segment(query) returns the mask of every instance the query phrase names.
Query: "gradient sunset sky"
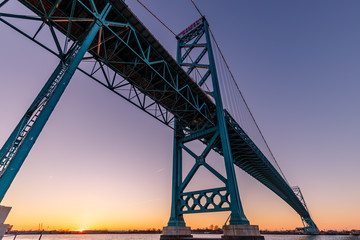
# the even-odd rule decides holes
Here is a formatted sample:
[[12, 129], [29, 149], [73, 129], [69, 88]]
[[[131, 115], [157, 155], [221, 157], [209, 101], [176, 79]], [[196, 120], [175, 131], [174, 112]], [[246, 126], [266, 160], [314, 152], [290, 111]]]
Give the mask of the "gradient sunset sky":
[[[300, 186], [312, 216], [320, 229], [360, 229], [360, 146], [360, 93], [360, 0], [230, 0], [226, 1], [196, 0], [197, 5], [206, 17], [238, 83], [278, 162], [290, 184]], [[109, 229], [116, 230], [161, 228], [167, 224], [170, 213], [172, 158], [172, 130], [136, 108], [80, 73], [76, 73], [1, 204], [13, 208], [6, 222], [14, 225], [14, 229], [37, 229], [40, 222], [46, 229]], [[0, 22], [0, 146], [4, 143], [58, 63], [57, 59], [43, 49]], [[245, 213], [251, 224], [259, 225], [260, 229], [293, 229], [302, 225], [298, 214], [276, 195], [240, 169], [236, 168], [240, 194]], [[165, 0], [141, 0], [177, 34], [200, 17], [189, 0], [173, 1]], [[176, 39], [134, 0], [127, 0], [129, 7], [174, 57], [176, 52]], [[193, 228], [224, 224], [229, 213], [185, 215], [186, 224]], [[201, 178], [195, 178], [194, 188], [201, 188], [213, 181], [213, 177], [202, 172]], [[9, 2], [1, 11], [16, 13], [20, 5]]]

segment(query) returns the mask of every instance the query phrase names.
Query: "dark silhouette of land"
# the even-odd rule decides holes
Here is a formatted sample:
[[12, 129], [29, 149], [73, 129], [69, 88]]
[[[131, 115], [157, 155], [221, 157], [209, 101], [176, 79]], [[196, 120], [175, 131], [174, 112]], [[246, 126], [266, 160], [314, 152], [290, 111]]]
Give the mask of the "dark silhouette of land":
[[[38, 234], [161, 234], [161, 229], [157, 229], [153, 228], [154, 229], [140, 230], [113, 231], [111, 230], [85, 230], [81, 231], [59, 230], [51, 230], [47, 231], [41, 230], [12, 230], [7, 234], [15, 235]], [[260, 230], [261, 234], [265, 234], [288, 235], [306, 235], [303, 228], [298, 228], [294, 230], [271, 231], [267, 230]], [[320, 231], [319, 235], [360, 235], [360, 230], [344, 230], [340, 231], [332, 230], [325, 231]], [[222, 229], [217, 227], [209, 228], [201, 228], [193, 229], [192, 232], [194, 234], [222, 234]]]

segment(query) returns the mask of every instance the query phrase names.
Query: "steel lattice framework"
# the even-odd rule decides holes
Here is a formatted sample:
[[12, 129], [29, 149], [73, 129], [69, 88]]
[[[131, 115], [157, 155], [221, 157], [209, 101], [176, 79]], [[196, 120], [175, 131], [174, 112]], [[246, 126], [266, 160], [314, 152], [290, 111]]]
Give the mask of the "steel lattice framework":
[[[176, 62], [121, 0], [18, 0], [36, 15], [34, 16], [1, 12], [1, 7], [6, 4], [7, 0], [0, 3], [0, 21], [4, 23], [44, 48], [59, 58], [60, 62], [58, 66], [0, 151], [0, 201], [1, 201], [56, 105], [75, 71], [79, 70], [111, 91], [128, 101], [174, 130], [174, 164], [172, 213], [169, 225], [183, 225], [182, 214], [189, 213], [230, 210], [232, 212], [230, 224], [249, 224], [243, 213], [235, 178], [234, 163], [277, 194], [299, 213], [308, 231], [317, 231], [317, 227], [312, 220], [301, 193], [293, 190], [229, 113], [223, 109], [218, 83], [215, 64], [213, 58], [206, 19], [200, 19], [178, 36], [178, 54]], [[183, 192], [200, 166], [204, 166], [224, 183], [225, 187], [216, 188], [193, 192]], [[211, 150], [218, 152], [225, 160], [227, 177], [223, 176], [204, 161]], [[181, 150], [187, 151], [195, 160], [195, 164], [185, 179], [182, 179], [181, 164]], [[207, 147], [199, 157], [184, 144], [199, 139]], [[31, 21], [38, 26], [31, 34], [16, 24], [17, 19]], [[199, 68], [207, 70], [199, 82], [193, 81], [189, 74]], [[39, 32], [48, 32], [54, 43], [52, 47], [38, 39]], [[187, 57], [193, 49], [202, 49], [194, 62], [187, 62]], [[203, 84], [211, 77], [213, 90], [209, 91], [202, 90]], [[206, 55], [209, 61], [204, 64], [200, 62]]]

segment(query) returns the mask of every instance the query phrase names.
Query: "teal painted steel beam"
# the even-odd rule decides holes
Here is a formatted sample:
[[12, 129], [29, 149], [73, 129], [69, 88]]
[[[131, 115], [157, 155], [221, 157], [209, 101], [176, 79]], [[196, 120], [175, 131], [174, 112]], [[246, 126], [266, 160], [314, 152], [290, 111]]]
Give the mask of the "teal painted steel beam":
[[224, 183], [227, 184], [227, 179], [212, 167], [208, 164], [208, 163], [204, 162], [201, 164], [205, 167], [214, 175], [220, 180]]
[[178, 122], [175, 119], [174, 132], [173, 155], [173, 162], [172, 185], [172, 190], [171, 213], [170, 218], [167, 226], [185, 226], [185, 222], [182, 213], [180, 213], [180, 200], [179, 202], [180, 194], [180, 188], [182, 181], [182, 153], [180, 145], [180, 141], [179, 141], [183, 134], [182, 135], [181, 129]]
[[187, 136], [182, 139], [182, 143], [186, 143], [191, 141], [199, 139], [214, 132], [218, 130], [218, 128], [217, 126], [215, 127], [203, 130], [196, 131], [189, 133], [191, 134]]
[[0, 4], [0, 8], [6, 4], [9, 0], [3, 0]]
[[[82, 44], [72, 49], [65, 62], [61, 62], [47, 82], [45, 86], [42, 90], [11, 135], [1, 150], [0, 149], [1, 155], [2, 173], [0, 177], [0, 203], [22, 165], [24, 161], [41, 132], [51, 114], [66, 88], [86, 52], [90, 46], [98, 31], [102, 23], [98, 20], [93, 22], [93, 24]], [[105, 8], [100, 17], [104, 19], [110, 7], [109, 3]], [[45, 101], [40, 105], [39, 101]]]
[[209, 68], [207, 71], [199, 82], [200, 83], [198, 83], [201, 88], [202, 86], [206, 81], [210, 75], [211, 74], [211, 70]]
[[228, 189], [225, 186], [220, 188], [216, 188], [196, 191], [181, 193], [180, 198], [180, 213], [187, 214], [191, 213], [195, 213], [214, 212], [227, 211], [231, 210], [230, 205]]
[[180, 186], [179, 190], [181, 191], [179, 192], [183, 192], [194, 176], [197, 171], [201, 165], [201, 164], [198, 160], [193, 166], [184, 180]]
[[216, 131], [210, 140], [203, 152], [200, 156], [199, 155], [200, 160], [205, 159], [212, 149], [214, 145], [215, 141], [217, 141], [217, 140], [219, 136], [219, 131]]
[[219, 128], [224, 159], [225, 161], [225, 166], [228, 182], [228, 187], [230, 195], [231, 203], [231, 210], [230, 225], [249, 224], [249, 222], [246, 217], [243, 210], [238, 189], [234, 167], [233, 160], [227, 127], [226, 125], [223, 106], [221, 96], [214, 57], [212, 50], [211, 41], [207, 22], [204, 18], [204, 25], [206, 41], [208, 51], [211, 75], [215, 101], [216, 103], [216, 111]]
[[194, 47], [204, 47], [207, 45], [205, 44], [200, 44], [199, 46], [198, 41], [200, 40], [204, 33], [204, 31], [203, 31], [198, 34], [197, 35], [197, 36], [193, 43], [188, 45], [178, 45], [183, 48], [188, 47], [188, 48], [184, 54], [181, 58], [182, 59], [178, 59], [178, 61], [179, 63], [184, 61], [188, 56]]

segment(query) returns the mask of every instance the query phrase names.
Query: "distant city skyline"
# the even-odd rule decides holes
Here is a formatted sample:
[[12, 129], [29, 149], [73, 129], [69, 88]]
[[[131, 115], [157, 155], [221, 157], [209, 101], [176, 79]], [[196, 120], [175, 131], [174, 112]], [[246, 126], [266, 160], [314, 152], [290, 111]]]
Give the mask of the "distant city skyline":
[[[313, 219], [321, 230], [343, 230], [360, 229], [360, 194], [355, 188], [360, 182], [359, 113], [360, 37], [360, 2], [355, 0], [341, 1], [332, 0], [304, 1], [266, 0], [252, 1], [248, 0], [219, 2], [214, 0], [203, 1], [197, 0], [197, 4], [205, 16], [255, 117], [290, 184], [300, 186]], [[45, 229], [99, 229], [118, 230], [160, 228], [166, 226], [170, 215], [172, 160], [172, 130], [124, 101], [77, 71], [1, 204], [13, 207], [6, 222], [21, 230], [36, 229], [41, 222]], [[0, 23], [1, 42], [0, 49], [0, 99], [2, 115], [0, 122], [0, 146], [3, 144], [58, 63], [58, 59], [4, 24]], [[239, 190], [245, 213], [251, 224], [258, 225], [263, 230], [277, 230], [294, 229], [302, 226], [301, 219], [296, 212], [272, 192], [240, 169], [236, 168]], [[190, 1], [142, 0], [145, 4], [177, 34], [200, 17]], [[176, 38], [135, 1], [126, 1], [129, 7], [171, 54], [176, 56]], [[185, 215], [186, 224], [194, 228], [203, 228], [211, 224], [222, 226], [228, 217], [229, 212], [207, 214]], [[191, 188], [199, 188], [214, 184], [211, 177], [202, 171]], [[16, 12], [19, 5], [9, 1], [0, 11]], [[209, 161], [216, 166], [216, 155]]]

